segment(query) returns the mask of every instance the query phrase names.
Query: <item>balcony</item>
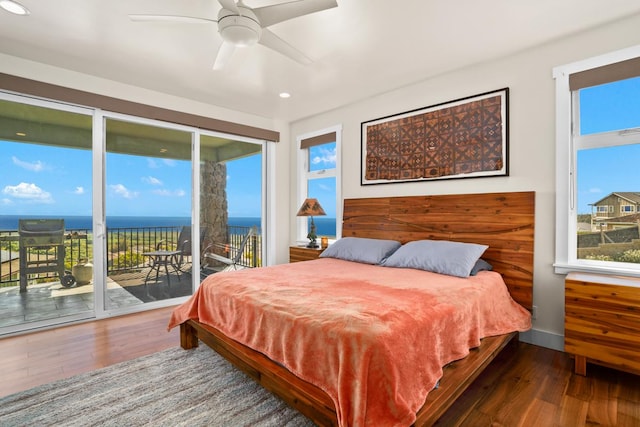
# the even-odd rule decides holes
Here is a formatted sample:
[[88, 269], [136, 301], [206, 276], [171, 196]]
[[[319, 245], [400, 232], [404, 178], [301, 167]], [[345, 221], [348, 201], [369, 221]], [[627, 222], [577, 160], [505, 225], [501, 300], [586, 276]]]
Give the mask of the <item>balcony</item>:
[[[21, 242], [18, 230], [0, 231], [0, 327], [4, 327], [41, 320], [57, 318], [94, 309], [94, 291], [91, 265], [86, 260], [93, 260], [94, 240], [90, 229], [66, 229], [62, 245], [20, 247]], [[106, 309], [115, 309], [192, 294], [192, 255], [171, 259], [171, 265], [151, 271], [157, 259], [147, 255], [162, 242], [177, 243], [182, 226], [164, 227], [114, 228], [107, 229], [106, 261], [107, 265], [107, 278], [105, 300]], [[250, 268], [261, 266], [261, 235], [252, 235], [239, 259], [239, 266]], [[227, 226], [227, 240], [222, 246], [223, 250], [238, 247], [242, 238], [249, 232], [249, 227]], [[198, 273], [199, 278], [217, 271], [215, 265]], [[88, 279], [77, 277], [88, 271]], [[64, 267], [58, 265], [63, 253]], [[200, 248], [208, 246], [204, 240]], [[25, 269], [25, 265], [36, 266]], [[60, 277], [61, 269], [65, 274]], [[228, 252], [222, 256], [231, 256]]]

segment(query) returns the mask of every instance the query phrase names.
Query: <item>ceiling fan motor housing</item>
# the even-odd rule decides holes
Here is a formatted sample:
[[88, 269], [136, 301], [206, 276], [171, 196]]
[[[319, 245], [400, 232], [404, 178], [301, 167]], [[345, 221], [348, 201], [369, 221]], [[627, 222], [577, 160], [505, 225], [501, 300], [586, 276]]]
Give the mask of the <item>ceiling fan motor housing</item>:
[[221, 36], [224, 40], [237, 46], [248, 46], [257, 43], [261, 36], [262, 30], [258, 19], [250, 9], [239, 7], [241, 15], [226, 9], [221, 9], [218, 15], [218, 30]]

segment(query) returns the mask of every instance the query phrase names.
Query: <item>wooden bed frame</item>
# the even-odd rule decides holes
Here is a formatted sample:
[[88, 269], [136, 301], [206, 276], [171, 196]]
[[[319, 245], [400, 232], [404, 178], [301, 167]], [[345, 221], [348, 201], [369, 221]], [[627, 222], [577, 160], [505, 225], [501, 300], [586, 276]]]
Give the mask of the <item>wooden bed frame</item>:
[[[403, 242], [424, 239], [440, 239], [487, 244], [490, 248], [482, 255], [503, 277], [514, 300], [528, 309], [532, 307], [534, 215], [535, 194], [531, 192], [511, 192], [433, 196], [419, 196], [346, 199], [344, 203], [343, 236], [394, 239]], [[256, 381], [321, 426], [337, 425], [335, 407], [330, 397], [321, 389], [300, 379], [280, 365], [263, 355], [227, 337], [215, 328], [190, 320], [181, 325], [181, 346], [186, 349], [197, 347], [200, 340], [248, 374]], [[430, 392], [424, 405], [417, 414], [416, 426], [426, 426], [434, 424], [495, 357], [518, 333], [512, 333], [500, 336], [484, 338], [480, 346], [472, 350], [468, 356], [447, 366], [438, 388]]]

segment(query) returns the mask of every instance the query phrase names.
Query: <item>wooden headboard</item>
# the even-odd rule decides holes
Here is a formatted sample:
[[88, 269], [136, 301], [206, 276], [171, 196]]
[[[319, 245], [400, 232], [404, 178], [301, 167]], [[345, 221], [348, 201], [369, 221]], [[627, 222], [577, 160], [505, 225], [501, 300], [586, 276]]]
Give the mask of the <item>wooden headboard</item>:
[[495, 270], [501, 273], [514, 300], [528, 309], [532, 309], [535, 192], [507, 192], [497, 193], [369, 198], [345, 199], [344, 204], [342, 236], [363, 237], [398, 240], [403, 243], [423, 239], [446, 240], [485, 244], [489, 246], [482, 258], [492, 264]]

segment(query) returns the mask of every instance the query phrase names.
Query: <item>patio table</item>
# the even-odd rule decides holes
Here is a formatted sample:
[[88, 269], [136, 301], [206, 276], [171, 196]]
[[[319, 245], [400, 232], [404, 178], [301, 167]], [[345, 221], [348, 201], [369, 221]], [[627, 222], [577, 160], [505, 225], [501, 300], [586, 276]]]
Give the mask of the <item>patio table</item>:
[[149, 257], [149, 263], [150, 269], [145, 278], [145, 287], [151, 272], [156, 271], [156, 281], [157, 283], [160, 269], [164, 266], [164, 268], [167, 278], [168, 285], [170, 285], [170, 276], [168, 266], [171, 266], [178, 276], [178, 281], [180, 281], [180, 270], [177, 262], [177, 258], [181, 251], [155, 250], [156, 251], [145, 252], [141, 255]]

